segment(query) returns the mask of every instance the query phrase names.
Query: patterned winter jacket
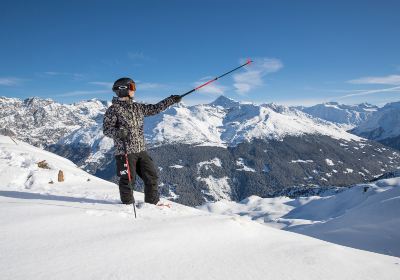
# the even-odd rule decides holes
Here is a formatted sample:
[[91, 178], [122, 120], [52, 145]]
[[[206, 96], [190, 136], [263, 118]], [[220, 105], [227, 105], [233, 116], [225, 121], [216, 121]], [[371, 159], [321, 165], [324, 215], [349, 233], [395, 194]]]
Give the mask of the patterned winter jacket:
[[127, 150], [128, 154], [140, 152], [146, 150], [144, 136], [144, 117], [154, 115], [160, 113], [171, 105], [175, 103], [173, 98], [169, 97], [156, 104], [143, 104], [132, 101], [132, 99], [128, 100], [122, 100], [115, 96], [112, 101], [112, 105], [108, 108], [104, 116], [103, 125], [103, 135], [113, 138], [115, 147], [115, 155], [121, 155], [125, 154], [123, 142], [116, 135], [117, 130], [120, 128], [124, 128], [128, 131], [127, 146]]

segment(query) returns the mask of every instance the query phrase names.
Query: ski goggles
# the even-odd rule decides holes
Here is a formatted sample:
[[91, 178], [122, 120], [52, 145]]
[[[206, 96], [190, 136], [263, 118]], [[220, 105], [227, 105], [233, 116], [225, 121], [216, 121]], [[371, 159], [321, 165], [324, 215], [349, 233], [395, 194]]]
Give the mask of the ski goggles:
[[124, 90], [129, 89], [131, 91], [136, 91], [136, 88], [135, 83], [129, 83], [128, 85], [124, 86], [117, 86], [116, 89], [120, 90]]

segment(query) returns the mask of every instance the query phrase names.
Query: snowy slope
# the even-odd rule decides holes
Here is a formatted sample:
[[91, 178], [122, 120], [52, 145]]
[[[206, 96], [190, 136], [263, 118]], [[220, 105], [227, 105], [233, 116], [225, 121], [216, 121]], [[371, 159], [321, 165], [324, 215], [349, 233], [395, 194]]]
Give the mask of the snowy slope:
[[145, 135], [147, 142], [153, 145], [172, 144], [176, 143], [202, 145], [217, 146], [224, 146], [223, 140], [221, 138], [221, 134], [223, 130], [223, 119], [226, 113], [223, 108], [205, 105], [190, 106], [188, 107], [183, 104], [179, 104], [154, 117], [149, 117], [145, 119]]
[[372, 114], [378, 110], [378, 107], [367, 103], [365, 103], [354, 105], [350, 105], [340, 104], [336, 102], [326, 102], [328, 103], [319, 104], [309, 107], [298, 107], [298, 109], [315, 117], [339, 124], [348, 129], [352, 128], [367, 120]]
[[362, 123], [351, 132], [373, 140], [382, 140], [388, 138], [400, 137], [400, 102], [386, 104], [383, 108], [379, 109], [368, 121]]
[[[80, 197], [92, 198], [101, 200], [110, 198], [116, 203], [117, 197], [115, 194], [115, 185], [107, 181], [100, 179], [89, 174], [80, 169], [73, 163], [66, 159], [20, 141], [16, 144], [9, 138], [4, 136], [0, 136], [0, 186], [3, 191], [22, 191], [22, 197], [25, 194], [29, 197], [28, 193], [33, 192], [39, 197], [49, 195], [66, 195], [70, 196], [72, 201], [79, 201]], [[60, 170], [64, 172], [65, 182], [58, 182], [58, 174]], [[38, 163], [44, 160], [48, 164], [48, 169], [39, 167]]]
[[288, 230], [351, 247], [400, 257], [400, 178], [391, 178], [368, 184], [362, 184], [338, 193], [328, 192], [320, 196], [302, 197], [294, 199], [286, 197], [262, 198], [255, 196], [250, 197], [238, 203], [227, 201], [206, 204], [200, 208], [210, 212], [222, 214], [234, 215], [238, 214], [271, 226]]
[[[117, 186], [94, 177], [76, 168], [71, 162], [23, 143], [16, 144], [6, 137], [0, 136], [0, 213], [2, 224], [0, 232], [0, 270], [3, 279], [171, 279], [375, 279], [394, 279], [400, 272], [400, 259], [341, 246], [305, 236], [272, 228], [238, 217], [213, 215], [174, 203], [171, 209], [142, 204], [143, 196], [135, 193], [141, 207], [138, 211], [138, 219], [133, 219], [130, 206], [117, 205]], [[56, 172], [60, 169], [65, 171], [65, 183], [56, 182]], [[47, 160], [51, 169], [39, 169], [35, 163], [40, 160]], [[55, 184], [48, 184], [49, 179], [55, 180]]]

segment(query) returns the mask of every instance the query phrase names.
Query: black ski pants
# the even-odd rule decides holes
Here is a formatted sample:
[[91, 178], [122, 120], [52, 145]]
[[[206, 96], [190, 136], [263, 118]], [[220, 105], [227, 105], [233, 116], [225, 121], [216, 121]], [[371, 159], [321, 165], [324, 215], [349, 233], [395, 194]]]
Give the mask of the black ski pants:
[[158, 182], [158, 178], [156, 170], [152, 159], [145, 150], [139, 153], [128, 154], [128, 159], [131, 175], [132, 182], [129, 185], [129, 182], [127, 169], [125, 155], [116, 155], [117, 174], [120, 178], [119, 182], [119, 186], [120, 196], [122, 203], [127, 204], [131, 204], [133, 201], [133, 189], [135, 184], [135, 180], [136, 174], [143, 180], [144, 186], [145, 202], [153, 204], [157, 204], [159, 200]]

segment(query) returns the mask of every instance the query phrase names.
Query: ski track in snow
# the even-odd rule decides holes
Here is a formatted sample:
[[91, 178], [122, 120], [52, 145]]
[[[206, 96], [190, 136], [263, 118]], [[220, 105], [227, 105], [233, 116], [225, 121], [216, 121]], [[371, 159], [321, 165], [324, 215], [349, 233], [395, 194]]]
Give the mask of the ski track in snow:
[[[79, 169], [70, 161], [18, 141], [18, 146], [8, 138], [0, 135], [0, 217], [2, 224], [0, 231], [0, 270], [2, 279], [185, 279], [361, 279], [394, 279], [400, 274], [400, 258], [393, 257], [345, 247], [295, 233], [274, 229], [242, 217], [212, 214], [196, 209], [173, 203], [171, 208], [144, 204], [142, 193], [135, 193], [138, 204], [138, 218], [134, 219], [131, 205], [118, 205], [118, 193], [116, 185], [90, 175]], [[42, 160], [48, 161], [50, 169], [39, 168], [36, 163]], [[58, 169], [65, 172], [65, 182], [57, 182]]]

